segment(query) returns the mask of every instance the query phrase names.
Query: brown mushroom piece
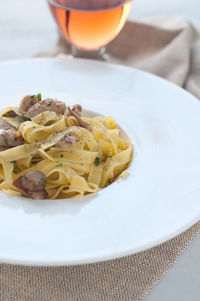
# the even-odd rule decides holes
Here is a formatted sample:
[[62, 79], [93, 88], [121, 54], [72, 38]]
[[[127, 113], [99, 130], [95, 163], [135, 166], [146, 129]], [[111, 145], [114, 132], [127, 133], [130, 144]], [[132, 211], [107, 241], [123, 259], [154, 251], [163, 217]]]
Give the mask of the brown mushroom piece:
[[83, 107], [79, 104], [75, 104], [72, 108], [72, 111], [79, 115], [80, 116], [81, 116], [82, 108]]
[[6, 129], [0, 129], [0, 146], [5, 147], [11, 147], [18, 146], [24, 144], [24, 140], [22, 136], [17, 132], [13, 129], [9, 129], [5, 130]]
[[0, 144], [0, 152], [4, 151], [9, 149], [10, 147], [1, 146]]
[[14, 117], [12, 118], [19, 116], [19, 114], [18, 114], [13, 110], [9, 110], [11, 111], [8, 111], [4, 114], [1, 116], [6, 117]]
[[89, 131], [92, 131], [92, 128], [90, 124], [82, 120], [82, 118], [74, 111], [69, 107], [68, 108], [69, 114], [74, 117], [75, 117], [76, 120], [79, 126], [85, 128]]
[[55, 146], [62, 149], [66, 149], [70, 147], [69, 146], [73, 145], [72, 144], [77, 142], [80, 141], [77, 137], [74, 136], [69, 133], [67, 133], [66, 136], [65, 136], [58, 142], [57, 142]]
[[21, 190], [29, 197], [33, 199], [44, 199], [48, 198], [48, 194], [46, 190], [45, 191], [46, 181], [46, 177], [42, 172], [38, 171], [32, 171], [28, 172], [23, 176], [16, 179], [12, 184]]
[[34, 105], [38, 102], [38, 96], [36, 95], [27, 95], [23, 97], [21, 101], [19, 109], [20, 109], [20, 112], [25, 113]]
[[43, 100], [42, 101], [37, 103], [30, 108], [27, 113], [30, 118], [32, 118], [37, 115], [43, 112], [48, 111], [53, 111], [58, 114], [64, 114], [66, 107], [65, 103], [62, 102], [54, 99], [48, 98]]
[[34, 192], [38, 192], [43, 191], [43, 190], [46, 185], [46, 178], [44, 174], [42, 172], [38, 171], [29, 171], [31, 172], [27, 172], [22, 178], [22, 179], [21, 183], [24, 188], [29, 191]]
[[30, 198], [35, 199], [39, 199], [37, 200], [42, 199], [46, 199], [48, 198], [48, 194], [46, 190], [44, 188], [42, 191], [38, 192], [30, 192], [29, 190], [28, 194]]
[[[74, 104], [76, 105], [72, 105], [74, 106], [70, 109], [78, 115], [81, 116], [82, 108], [83, 107], [79, 104]], [[67, 108], [66, 113], [67, 114], [65, 115], [70, 116], [70, 113]]]

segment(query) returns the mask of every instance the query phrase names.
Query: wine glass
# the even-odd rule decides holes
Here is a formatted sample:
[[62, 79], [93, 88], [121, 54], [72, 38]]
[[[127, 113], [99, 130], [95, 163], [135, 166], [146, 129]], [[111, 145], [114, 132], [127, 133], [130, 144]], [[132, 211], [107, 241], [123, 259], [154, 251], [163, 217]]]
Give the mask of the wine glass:
[[84, 57], [106, 59], [105, 50], [105, 46], [117, 36], [123, 27], [126, 21], [132, 5], [132, 0], [48, 0], [48, 3], [53, 16], [62, 34], [72, 46], [72, 55], [78, 57]]

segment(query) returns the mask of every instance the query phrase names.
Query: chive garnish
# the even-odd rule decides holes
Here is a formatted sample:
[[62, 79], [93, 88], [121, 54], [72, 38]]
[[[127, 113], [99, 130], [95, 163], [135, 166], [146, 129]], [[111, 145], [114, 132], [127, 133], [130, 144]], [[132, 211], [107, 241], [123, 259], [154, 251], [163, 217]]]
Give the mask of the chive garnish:
[[109, 158], [112, 158], [112, 155], [109, 155]]
[[34, 102], [32, 101], [29, 103], [32, 105], [34, 105]]
[[59, 156], [62, 158], [65, 156], [62, 154]]
[[43, 182], [41, 185], [42, 188], [45, 188], [45, 184]]
[[30, 97], [32, 100], [35, 96], [36, 95], [31, 95]]
[[4, 139], [4, 142], [7, 146], [8, 144], [8, 143], [7, 139]]
[[49, 108], [54, 101], [52, 100], [48, 102], [46, 106], [49, 106]]
[[98, 157], [96, 157], [94, 161], [94, 163], [97, 167], [100, 163], [100, 158]]
[[38, 93], [37, 98], [38, 98], [38, 102], [40, 102], [42, 99], [41, 93]]
[[62, 165], [62, 163], [60, 163], [56, 166], [61, 167]]
[[17, 137], [14, 137], [14, 141], [17, 142]]
[[15, 164], [17, 162], [14, 160], [9, 162]]

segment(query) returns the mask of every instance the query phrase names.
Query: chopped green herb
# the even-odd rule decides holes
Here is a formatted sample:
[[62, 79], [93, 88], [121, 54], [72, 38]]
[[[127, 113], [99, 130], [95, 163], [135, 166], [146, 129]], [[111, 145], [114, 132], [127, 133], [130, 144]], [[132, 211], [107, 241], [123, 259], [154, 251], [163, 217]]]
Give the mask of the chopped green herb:
[[35, 95], [31, 95], [30, 97], [31, 99], [35, 98]]
[[49, 106], [49, 108], [54, 101], [52, 100], [48, 102], [46, 106]]
[[112, 158], [112, 155], [109, 155], [109, 158]]
[[56, 166], [61, 167], [62, 165], [62, 163], [60, 163]]
[[59, 156], [62, 158], [65, 156], [62, 154]]
[[9, 162], [15, 164], [17, 162], [14, 160]]
[[4, 139], [4, 142], [7, 146], [8, 144], [8, 143], [7, 139]]
[[29, 103], [32, 105], [34, 105], [34, 102], [32, 101]]
[[14, 141], [17, 142], [17, 137], [14, 137]]
[[41, 93], [38, 93], [37, 98], [38, 98], [38, 102], [40, 102], [42, 99]]
[[44, 178], [40, 178], [41, 181], [44, 181]]
[[98, 157], [96, 157], [94, 161], [94, 163], [97, 167], [100, 163], [100, 158]]
[[42, 188], [45, 188], [45, 184], [43, 182], [41, 185]]

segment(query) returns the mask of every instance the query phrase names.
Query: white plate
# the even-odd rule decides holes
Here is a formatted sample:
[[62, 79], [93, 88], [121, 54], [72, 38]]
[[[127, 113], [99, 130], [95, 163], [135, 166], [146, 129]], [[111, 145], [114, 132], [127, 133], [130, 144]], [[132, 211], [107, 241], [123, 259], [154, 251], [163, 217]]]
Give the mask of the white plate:
[[5, 62], [0, 64], [0, 85], [1, 107], [18, 104], [21, 97], [27, 93], [42, 92], [43, 97], [55, 97], [68, 103], [80, 103], [84, 107], [105, 115], [112, 115], [127, 132], [135, 147], [135, 153], [129, 176], [94, 195], [82, 199], [50, 200], [43, 200], [37, 201], [16, 197], [9, 197], [0, 192], [0, 262], [34, 265], [66, 265], [87, 263], [116, 258], [143, 250], [165, 241], [183, 231], [199, 219], [200, 213], [200, 103], [190, 94], [170, 83], [152, 75], [134, 69], [91, 61], [74, 59], [35, 59], [12, 62]]

